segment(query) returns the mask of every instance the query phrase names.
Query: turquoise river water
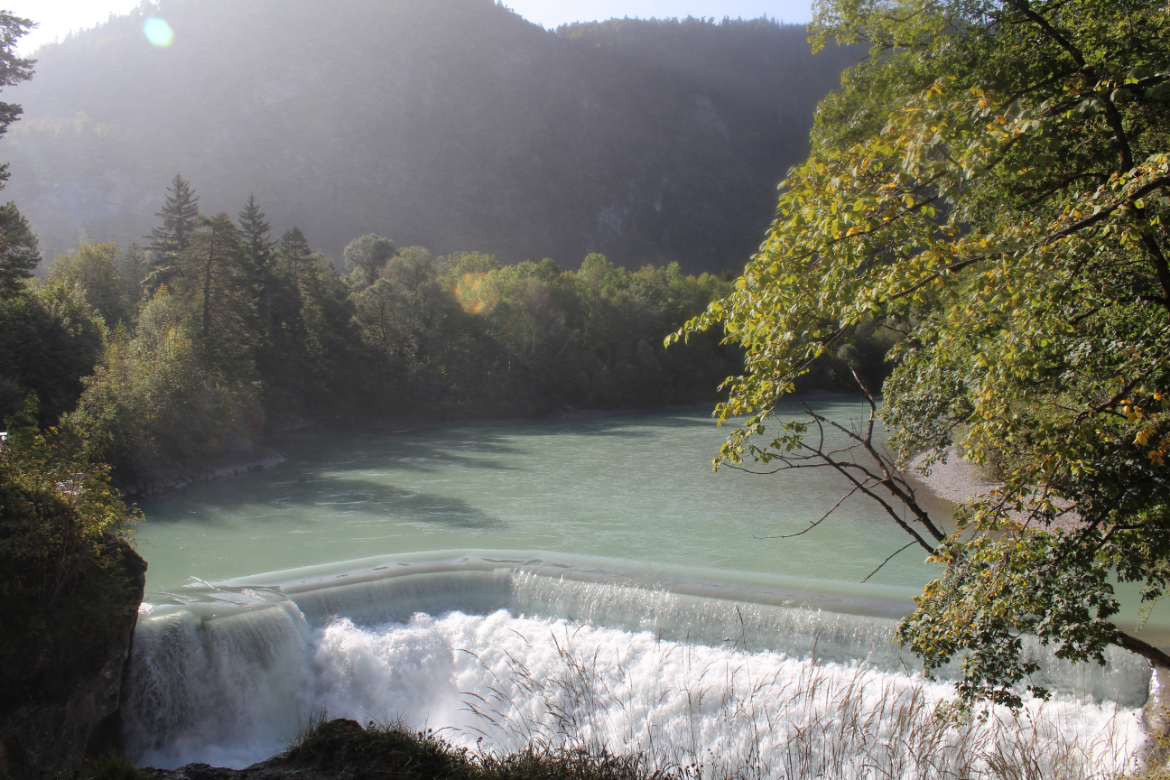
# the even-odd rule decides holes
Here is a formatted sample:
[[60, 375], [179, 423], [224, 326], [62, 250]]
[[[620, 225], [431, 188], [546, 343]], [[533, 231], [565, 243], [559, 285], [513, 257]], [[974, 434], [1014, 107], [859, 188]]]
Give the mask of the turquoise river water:
[[[948, 683], [921, 679], [913, 660], [891, 642], [896, 619], [912, 608], [912, 596], [938, 572], [916, 548], [895, 557], [865, 586], [859, 582], [908, 540], [870, 501], [850, 498], [827, 523], [797, 538], [781, 539], [822, 516], [846, 490], [828, 470], [759, 476], [709, 466], [726, 433], [699, 409], [572, 419], [456, 424], [385, 433], [308, 434], [285, 441], [287, 464], [145, 502], [138, 546], [150, 563], [147, 600], [136, 635], [124, 726], [131, 749], [142, 763], [168, 767], [195, 760], [240, 767], [271, 754], [314, 713], [429, 725], [476, 749], [505, 751], [536, 737], [550, 743], [645, 751], [657, 764], [699, 763], [706, 777], [744, 771], [780, 777], [798, 756], [806, 773], [864, 777], [876, 744], [889, 746], [910, 720], [897, 713], [949, 699]], [[1150, 673], [1130, 655], [1114, 653], [1105, 669], [1069, 666], [1036, 647], [1042, 667], [1037, 680], [1058, 692], [1052, 703], [1030, 705], [1030, 727], [1046, 741], [1075, 741], [1093, 766], [1122, 766], [1141, 740], [1136, 711], [1145, 699]], [[969, 736], [989, 755], [1002, 746], [1002, 734], [984, 723], [975, 736], [944, 732], [938, 750], [970, 754]], [[868, 712], [873, 728], [842, 753], [840, 711]], [[926, 776], [929, 770], [887, 750], [883, 766], [902, 777]], [[821, 407], [839, 421], [861, 413], [861, 408], [832, 400]], [[931, 511], [948, 518], [950, 506], [934, 500]]]

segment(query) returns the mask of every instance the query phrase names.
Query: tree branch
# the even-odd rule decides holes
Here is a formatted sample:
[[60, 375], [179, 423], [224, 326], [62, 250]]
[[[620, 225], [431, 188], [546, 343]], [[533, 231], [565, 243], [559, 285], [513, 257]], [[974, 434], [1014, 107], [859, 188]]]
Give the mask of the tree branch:
[[1132, 206], [1134, 201], [1162, 187], [1170, 185], [1170, 176], [1161, 176], [1151, 181], [1129, 194], [1124, 201], [1104, 208], [1100, 211], [1050, 235], [1043, 243], [1054, 243], [1095, 224], [1109, 217], [1117, 210], [1126, 206]]
[[1117, 629], [1112, 638], [1113, 643], [1123, 648], [1146, 658], [1153, 666], [1170, 669], [1170, 655], [1158, 648]]
[[886, 558], [883, 562], [861, 581], [861, 583], [865, 583], [880, 571], [880, 569], [896, 556], [910, 547], [915, 545], [914, 541], [907, 543], [907, 544]]

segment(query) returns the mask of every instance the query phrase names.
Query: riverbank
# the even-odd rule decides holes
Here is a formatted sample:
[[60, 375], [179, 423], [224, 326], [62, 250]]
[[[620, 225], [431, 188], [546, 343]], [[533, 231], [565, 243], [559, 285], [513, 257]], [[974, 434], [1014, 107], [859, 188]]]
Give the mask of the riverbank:
[[246, 450], [231, 451], [201, 463], [182, 462], [164, 467], [146, 468], [132, 476], [114, 475], [110, 483], [129, 497], [144, 497], [180, 490], [192, 484], [210, 481], [273, 467], [287, 461], [288, 456], [275, 448], [259, 445], [254, 445]]
[[[951, 447], [947, 452], [945, 461], [937, 460], [927, 466], [932, 453], [921, 453], [910, 460], [908, 465], [910, 474], [933, 494], [953, 504], [958, 505], [994, 495], [1002, 486], [1002, 482], [990, 479], [983, 468], [963, 458], [957, 447]], [[1051, 527], [1067, 531], [1076, 530], [1081, 525], [1079, 516], [1073, 511], [1055, 520]], [[1023, 513], [1011, 513], [1011, 519], [1024, 522]], [[1064, 502], [1068, 507], [1072, 502]]]

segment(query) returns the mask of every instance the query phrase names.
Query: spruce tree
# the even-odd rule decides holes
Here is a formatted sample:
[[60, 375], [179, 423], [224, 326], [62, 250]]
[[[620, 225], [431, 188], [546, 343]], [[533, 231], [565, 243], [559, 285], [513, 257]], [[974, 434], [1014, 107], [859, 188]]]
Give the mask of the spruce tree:
[[272, 336], [272, 290], [273, 282], [271, 264], [273, 258], [272, 250], [276, 243], [268, 238], [271, 228], [256, 202], [254, 194], [250, 194], [249, 198], [244, 208], [238, 215], [241, 234], [251, 260], [258, 286], [260, 302], [265, 318], [265, 331], [270, 340]]
[[162, 219], [162, 226], [154, 228], [149, 236], [151, 240], [150, 249], [155, 266], [167, 265], [174, 255], [186, 249], [195, 228], [196, 219], [199, 215], [198, 200], [190, 184], [177, 173], [168, 189], [168, 195], [163, 209], [154, 216]]
[[284, 261], [292, 274], [294, 284], [299, 283], [299, 273], [300, 265], [307, 260], [312, 253], [309, 245], [303, 233], [297, 226], [283, 233], [278, 246], [278, 254]]
[[[23, 280], [29, 278], [40, 260], [36, 239], [27, 222], [12, 202], [0, 207], [0, 299], [13, 295], [21, 288]], [[17, 39], [26, 34], [33, 24], [30, 20], [15, 16], [6, 11], [0, 11], [0, 87], [14, 85], [31, 78], [34, 61], [17, 57], [14, 51]], [[10, 124], [18, 119], [23, 110], [19, 105], [0, 102], [0, 137], [4, 134]], [[9, 176], [6, 163], [0, 165], [0, 188]]]
[[263, 275], [267, 270], [272, 257], [272, 249], [278, 243], [268, 239], [271, 228], [270, 224], [265, 221], [266, 217], [257, 204], [254, 195], [250, 195], [245, 207], [238, 215], [238, 220], [244, 240], [258, 274]]

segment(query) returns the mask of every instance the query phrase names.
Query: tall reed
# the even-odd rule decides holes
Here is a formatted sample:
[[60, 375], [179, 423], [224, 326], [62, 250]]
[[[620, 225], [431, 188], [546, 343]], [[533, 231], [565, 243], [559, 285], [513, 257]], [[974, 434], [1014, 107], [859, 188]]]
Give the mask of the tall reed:
[[[603, 755], [635, 755], [645, 772], [713, 780], [810, 780], [817, 777], [850, 780], [1065, 780], [1116, 780], [1140, 771], [1138, 746], [1129, 743], [1118, 719], [1135, 715], [1116, 711], [1108, 727], [1090, 739], [1076, 733], [1069, 712], [1038, 701], [1015, 713], [1002, 708], [967, 714], [923, 679], [877, 674], [863, 663], [846, 668], [809, 659], [801, 663], [797, 675], [754, 675], [750, 656], [737, 655], [738, 663], [698, 663], [688, 645], [662, 642], [657, 675], [599, 674], [598, 650], [583, 653], [575, 641], [574, 628], [553, 629], [559, 670], [535, 673], [521, 657], [509, 653], [506, 676], [498, 673], [488, 695], [465, 694], [464, 703], [478, 724], [449, 736], [456, 741], [472, 741], [482, 756], [499, 756], [522, 750]], [[684, 702], [667, 717], [655, 712], [653, 703]], [[732, 733], [749, 735], [734, 745], [720, 735]]]

